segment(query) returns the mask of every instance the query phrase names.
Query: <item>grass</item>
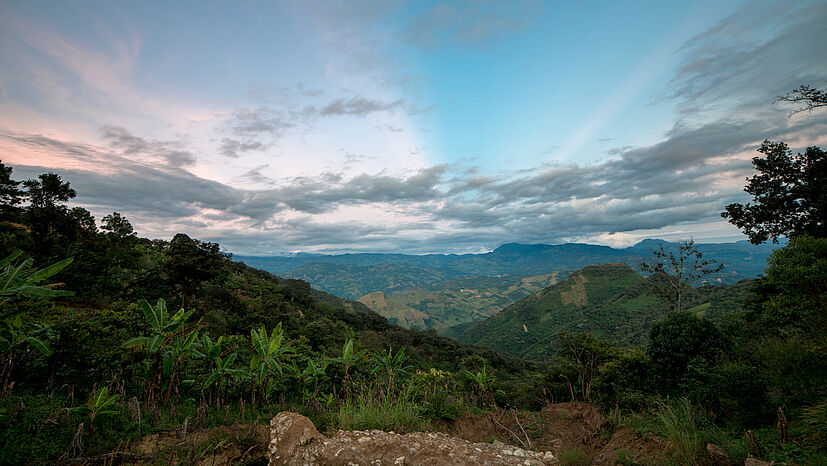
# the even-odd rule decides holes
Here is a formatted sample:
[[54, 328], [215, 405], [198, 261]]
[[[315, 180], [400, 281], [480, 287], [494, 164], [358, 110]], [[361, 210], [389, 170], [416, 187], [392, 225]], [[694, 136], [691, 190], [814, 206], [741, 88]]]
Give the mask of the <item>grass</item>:
[[404, 432], [410, 432], [426, 430], [430, 425], [430, 421], [420, 415], [421, 408], [406, 396], [402, 396], [395, 400], [378, 401], [375, 397], [360, 395], [356, 401], [349, 400], [342, 403], [337, 410], [331, 410], [328, 425], [328, 429], [332, 431], [339, 430], [367, 430], [376, 429], [385, 431]]
[[583, 466], [591, 464], [591, 461], [585, 453], [578, 449], [572, 448], [567, 448], [562, 451], [560, 455], [560, 462], [562, 465], [575, 466]]
[[674, 464], [689, 465], [697, 465], [708, 464], [709, 460], [706, 450], [707, 443], [712, 443], [722, 448], [726, 453], [730, 461], [741, 464], [748, 455], [746, 440], [742, 434], [734, 435], [717, 427], [685, 398], [678, 399], [659, 403], [656, 410], [652, 413], [634, 416], [629, 422], [635, 430], [641, 433], [652, 432], [666, 439], [670, 446], [670, 458], [665, 458]]
[[625, 449], [620, 449], [615, 452], [615, 456], [614, 460], [615, 464], [619, 464], [625, 466], [637, 466], [641, 464], [637, 462], [629, 451]]

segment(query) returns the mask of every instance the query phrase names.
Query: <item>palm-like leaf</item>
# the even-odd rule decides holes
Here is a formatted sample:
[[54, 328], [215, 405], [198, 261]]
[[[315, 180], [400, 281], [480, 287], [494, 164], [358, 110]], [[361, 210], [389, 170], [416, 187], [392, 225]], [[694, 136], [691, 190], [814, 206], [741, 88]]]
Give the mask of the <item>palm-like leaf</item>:
[[45, 280], [58, 273], [72, 262], [74, 258], [68, 258], [39, 270], [33, 272], [33, 259], [29, 258], [14, 267], [13, 262], [22, 254], [18, 250], [0, 261], [0, 296], [13, 297], [22, 297], [38, 299], [43, 299], [57, 296], [74, 294], [71, 292], [52, 289], [60, 285], [60, 283], [40, 284]]

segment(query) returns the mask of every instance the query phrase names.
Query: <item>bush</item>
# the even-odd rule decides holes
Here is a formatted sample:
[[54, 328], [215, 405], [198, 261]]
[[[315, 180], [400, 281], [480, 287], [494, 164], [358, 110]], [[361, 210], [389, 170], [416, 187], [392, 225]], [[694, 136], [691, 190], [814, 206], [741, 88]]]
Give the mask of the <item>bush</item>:
[[724, 347], [724, 340], [723, 335], [711, 321], [696, 316], [688, 311], [671, 313], [667, 318], [654, 324], [650, 332], [648, 352], [650, 359], [650, 371], [651, 379], [655, 387], [661, 394], [672, 395], [682, 393], [674, 382], [681, 379], [687, 371], [690, 363], [698, 358], [707, 359], [712, 359], [715, 354]]

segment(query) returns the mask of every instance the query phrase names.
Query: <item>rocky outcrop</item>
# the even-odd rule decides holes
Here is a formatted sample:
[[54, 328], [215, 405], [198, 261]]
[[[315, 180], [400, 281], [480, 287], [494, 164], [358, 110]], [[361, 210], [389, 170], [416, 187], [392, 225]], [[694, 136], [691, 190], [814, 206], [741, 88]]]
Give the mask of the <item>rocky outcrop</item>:
[[310, 420], [297, 413], [282, 412], [272, 419], [270, 424], [271, 436], [268, 452], [269, 465], [459, 465], [546, 465], [559, 464], [551, 452], [540, 453], [498, 443], [492, 444], [473, 443], [438, 433], [423, 433], [399, 434], [381, 431], [340, 431], [334, 436], [329, 438], [320, 434]]

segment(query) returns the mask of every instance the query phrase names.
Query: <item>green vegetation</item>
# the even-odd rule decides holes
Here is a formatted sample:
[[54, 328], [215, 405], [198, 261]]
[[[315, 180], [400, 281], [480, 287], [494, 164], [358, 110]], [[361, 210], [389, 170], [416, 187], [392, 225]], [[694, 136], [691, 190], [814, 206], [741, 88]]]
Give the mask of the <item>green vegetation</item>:
[[[0, 396], [0, 463], [22, 463], [92, 456], [121, 448], [131, 440], [174, 426], [195, 429], [241, 422], [264, 422], [281, 410], [296, 409], [308, 414], [323, 429], [362, 427], [414, 430], [427, 426], [432, 419], [455, 419], [470, 409], [494, 404], [493, 394], [528, 379], [537, 366], [485, 348], [461, 344], [430, 331], [422, 332], [397, 327], [363, 305], [311, 289], [305, 281], [279, 278], [230, 260], [217, 244], [202, 242], [179, 233], [170, 241], [151, 241], [137, 237], [127, 219], [116, 213], [106, 216], [100, 231], [88, 211], [63, 205], [75, 191], [52, 173], [26, 185], [35, 192], [20, 190], [16, 202], [2, 205], [0, 278], [3, 331], [1, 336], [3, 392]], [[214, 443], [188, 446], [195, 458], [219, 448], [220, 438]], [[482, 368], [467, 374], [463, 361], [482, 361]], [[31, 218], [44, 223], [36, 227], [28, 222]], [[36, 235], [37, 227], [52, 233]], [[38, 270], [36, 264], [55, 264]], [[10, 176], [12, 168], [0, 166]]]
[[391, 322], [407, 327], [423, 329], [432, 328], [440, 332], [451, 326], [479, 321], [495, 314], [511, 304], [544, 288], [557, 282], [562, 273], [556, 272], [549, 274], [521, 278], [512, 276], [500, 277], [469, 277], [453, 279], [422, 286], [415, 289], [398, 291], [389, 294], [379, 291], [360, 297], [359, 301], [385, 317]]
[[[607, 264], [600, 266], [590, 266], [570, 275], [566, 280], [546, 288], [514, 304], [492, 317], [479, 322], [446, 329], [445, 334], [463, 341], [482, 344], [523, 358], [547, 359], [553, 356], [560, 347], [558, 336], [561, 332], [578, 333], [589, 333], [623, 347], [645, 344], [648, 331], [652, 324], [666, 315], [670, 306], [669, 302], [661, 298], [664, 289], [669, 286], [663, 273], [644, 278], [624, 264]], [[737, 285], [685, 288], [681, 300], [686, 306], [706, 305], [708, 317], [715, 319], [728, 312], [736, 310], [749, 293], [748, 281]]]
[[[398, 327], [362, 304], [315, 290], [305, 281], [280, 278], [233, 261], [217, 245], [178, 234], [171, 241], [147, 240], [135, 235], [128, 220], [116, 213], [105, 216], [100, 230], [88, 210], [65, 206], [77, 193], [55, 173], [21, 183], [12, 179], [12, 168], [0, 163], [0, 351], [0, 464], [30, 464], [61, 461], [112, 461], [103, 454], [117, 451], [150, 434], [216, 428], [203, 438], [161, 446], [164, 461], [204, 461], [232, 443], [256, 446], [251, 431], [283, 409], [305, 412], [321, 430], [378, 428], [403, 432], [422, 429], [499, 406], [537, 410], [547, 403], [578, 401], [593, 403], [640, 432], [652, 432], [663, 438], [670, 451], [666, 463], [694, 464], [739, 462], [749, 455], [784, 463], [827, 464], [827, 240], [822, 233], [822, 208], [800, 210], [796, 222], [765, 218], [764, 208], [791, 201], [812, 207], [823, 199], [823, 152], [814, 149], [792, 163], [800, 190], [760, 191], [755, 209], [742, 209], [734, 221], [750, 235], [789, 236], [789, 242], [771, 254], [764, 277], [727, 286], [683, 286], [713, 274], [689, 243], [673, 257], [661, 246], [651, 275], [645, 278], [624, 263], [589, 266], [511, 305], [484, 321], [452, 327], [449, 333], [511, 354], [439, 336], [434, 329], [419, 331]], [[424, 256], [422, 264], [452, 263], [452, 274], [466, 273], [469, 266], [491, 271], [507, 256], [523, 271], [549, 264], [546, 246], [506, 245], [489, 255]], [[523, 293], [542, 280], [503, 289], [491, 278], [458, 278], [447, 273], [419, 290], [448, 293], [447, 277], [456, 285], [475, 283], [475, 290], [497, 288], [498, 298]], [[757, 166], [761, 183], [771, 178], [788, 153], [776, 145]], [[588, 464], [588, 452], [570, 448], [559, 455], [563, 464]], [[582, 259], [564, 255], [556, 263], [573, 265], [596, 250], [586, 245], [575, 245]], [[623, 465], [642, 461], [619, 449], [614, 458]], [[672, 257], [690, 258], [690, 269], [670, 267]], [[419, 265], [404, 264], [414, 281]], [[672, 299], [662, 291], [676, 286], [680, 293]], [[247, 426], [222, 431], [236, 421]]]

